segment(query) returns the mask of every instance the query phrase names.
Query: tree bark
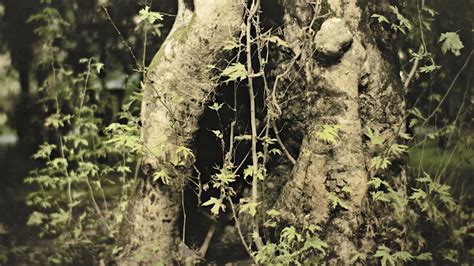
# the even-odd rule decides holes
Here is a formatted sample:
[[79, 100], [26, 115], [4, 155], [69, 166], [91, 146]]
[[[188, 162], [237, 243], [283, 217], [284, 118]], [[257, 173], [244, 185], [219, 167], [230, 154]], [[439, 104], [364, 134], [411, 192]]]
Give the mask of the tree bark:
[[[264, 196], [273, 201], [263, 204], [281, 211], [283, 222], [300, 227], [310, 224], [322, 226], [322, 238], [328, 242], [331, 250], [327, 260], [331, 263], [348, 263], [353, 253], [361, 250], [372, 251], [382, 235], [386, 236], [383, 225], [392, 220], [386, 211], [374, 210], [375, 203], [368, 201], [368, 180], [375, 176], [388, 181], [403, 196], [407, 180], [403, 161], [395, 162], [387, 169], [376, 172], [370, 168], [371, 159], [377, 153], [369, 147], [369, 142], [365, 136], [366, 128], [379, 130], [383, 138], [396, 140], [399, 132], [403, 132], [404, 102], [402, 87], [391, 66], [377, 47], [369, 25], [368, 3], [354, 0], [324, 0], [312, 2], [301, 0], [280, 0], [279, 4], [284, 8], [283, 35], [290, 48], [290, 56], [280, 56], [277, 69], [282, 73], [289, 64], [291, 68], [278, 91], [282, 109], [281, 120], [301, 122], [303, 137], [298, 158], [286, 183], [284, 176], [273, 171], [278, 187], [264, 190], [274, 196]], [[191, 158], [181, 167], [170, 166], [167, 162], [179, 159], [179, 147], [193, 148], [191, 142], [198, 127], [198, 120], [217, 85], [206, 66], [220, 63], [225, 56], [221, 49], [224, 41], [239, 34], [242, 23], [242, 4], [237, 0], [195, 0], [193, 5], [180, 1], [178, 16], [169, 36], [155, 57], [148, 71], [142, 107], [142, 139], [149, 151], [143, 160], [145, 171], [149, 176], [158, 171], [166, 171], [173, 178], [169, 186], [161, 186], [147, 179], [141, 182], [130, 205], [122, 230], [123, 251], [119, 262], [126, 264], [133, 262], [149, 263], [159, 261], [169, 264], [175, 259], [182, 261], [191, 256], [180, 235], [181, 195], [194, 162]], [[327, 126], [338, 126], [337, 142], [325, 142], [315, 133]], [[294, 138], [282, 136], [282, 140], [291, 151], [298, 150]], [[279, 52], [272, 51], [271, 55], [278, 56]]]
[[[384, 58], [375, 43], [369, 24], [368, 6], [360, 1], [350, 0], [345, 1], [329, 0], [310, 4], [305, 1], [282, 1], [285, 7], [284, 34], [294, 54], [302, 53], [298, 64], [293, 71], [304, 70], [302, 83], [292, 87], [298, 95], [302, 98], [294, 100], [306, 101], [306, 106], [302, 111], [306, 128], [299, 156], [290, 178], [276, 203], [275, 208], [282, 211], [284, 220], [289, 223], [298, 226], [317, 224], [321, 226], [324, 238], [329, 244], [331, 251], [328, 257], [330, 263], [350, 263], [351, 256], [356, 252], [373, 250], [377, 236], [368, 232], [379, 229], [378, 236], [382, 233], [383, 228], [374, 229], [370, 219], [390, 214], [388, 212], [375, 214], [369, 206], [367, 181], [375, 174], [370, 168], [371, 159], [375, 154], [369, 147], [369, 141], [363, 136], [367, 128], [379, 130], [386, 139], [397, 139], [398, 132], [405, 132], [402, 128], [405, 104], [403, 97], [402, 86], [394, 74], [393, 67]], [[405, 169], [402, 162], [378, 173], [377, 177], [396, 184], [399, 193], [404, 194], [406, 183]], [[325, 125], [340, 125], [337, 144], [323, 142], [315, 133]], [[324, 49], [332, 46], [340, 47], [339, 51], [334, 50], [332, 55]], [[335, 197], [343, 200], [345, 207], [334, 203]], [[340, 38], [346, 29], [352, 38]], [[330, 17], [324, 23], [318, 22], [326, 15]], [[321, 27], [317, 33], [313, 32], [316, 25]], [[350, 44], [337, 44], [338, 40]], [[343, 23], [338, 23], [337, 19], [342, 19]], [[290, 77], [298, 75], [294, 72]]]
[[[182, 159], [178, 147], [192, 148], [190, 144], [198, 128], [198, 120], [204, 109], [204, 105], [213, 94], [217, 86], [207, 65], [221, 65], [225, 58], [222, 48], [226, 40], [232, 39], [239, 32], [242, 21], [242, 6], [239, 0], [200, 0], [190, 1], [180, 0], [176, 20], [169, 35], [149, 66], [144, 92], [141, 117], [142, 125], [142, 139], [147, 152], [142, 162], [148, 178], [142, 181], [129, 205], [129, 210], [121, 229], [122, 241], [124, 249], [118, 263], [125, 265], [142, 263], [146, 265], [160, 261], [168, 265], [175, 261], [183, 261], [193, 257], [192, 253], [185, 245], [180, 235], [181, 197], [187, 179], [191, 174], [193, 159], [188, 156], [187, 161], [177, 167], [170, 165], [170, 161]], [[156, 171], [165, 171], [171, 178], [171, 184], [163, 186], [149, 179]]]

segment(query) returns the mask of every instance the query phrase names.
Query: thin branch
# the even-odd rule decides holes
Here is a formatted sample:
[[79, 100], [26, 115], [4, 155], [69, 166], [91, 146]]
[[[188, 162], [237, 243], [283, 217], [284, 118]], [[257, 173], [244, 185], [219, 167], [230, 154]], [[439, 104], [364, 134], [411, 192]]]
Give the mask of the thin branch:
[[138, 68], [138, 70], [142, 70], [141, 65], [140, 67], [139, 61], [133, 52], [132, 48], [131, 47], [127, 42], [116, 25], [113, 21], [109, 13], [107, 8], [104, 6], [102, 6], [102, 8], [106, 14], [108, 19], [111, 23], [115, 30], [119, 36], [122, 42], [128, 50], [131, 56]]
[[293, 165], [295, 165], [297, 162], [294, 157], [290, 154], [288, 150], [285, 146], [280, 137], [279, 132], [276, 125], [275, 121], [272, 122], [272, 127], [274, 131], [277, 141], [286, 157], [290, 160]]
[[434, 110], [426, 119], [422, 125], [423, 126], [425, 126], [432, 117], [434, 116], [438, 109], [439, 109], [446, 99], [460, 75], [468, 65], [473, 52], [473, 50], [472, 49], [464, 64], [458, 72], [452, 81], [448, 89], [441, 100], [440, 100], [438, 104]]

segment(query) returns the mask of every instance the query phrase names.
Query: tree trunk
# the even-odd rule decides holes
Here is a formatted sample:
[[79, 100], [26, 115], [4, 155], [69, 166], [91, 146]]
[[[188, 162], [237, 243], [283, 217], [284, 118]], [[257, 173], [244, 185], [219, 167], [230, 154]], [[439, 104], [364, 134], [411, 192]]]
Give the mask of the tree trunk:
[[[271, 51], [270, 55], [279, 58], [277, 72], [282, 73], [289, 66], [290, 70], [281, 83], [278, 94], [282, 109], [280, 120], [293, 122], [303, 135], [300, 148], [294, 136], [282, 136], [282, 141], [290, 151], [300, 151], [289, 178], [270, 168], [273, 181], [277, 186], [264, 188], [270, 194], [264, 206], [271, 206], [280, 211], [284, 222], [299, 227], [308, 224], [316, 224], [322, 227], [322, 237], [330, 246], [329, 262], [349, 263], [352, 253], [359, 251], [372, 251], [380, 239], [388, 238], [383, 226], [391, 220], [390, 210], [376, 210], [368, 199], [368, 181], [375, 176], [390, 183], [403, 197], [407, 180], [403, 161], [394, 162], [386, 169], [376, 171], [371, 168], [371, 159], [381, 152], [373, 149], [365, 135], [367, 128], [378, 130], [385, 139], [395, 141], [399, 133], [403, 132], [404, 108], [403, 90], [393, 68], [378, 49], [369, 24], [370, 11], [367, 2], [352, 0], [326, 0], [311, 2], [303, 0], [280, 0], [279, 4], [283, 9], [283, 37], [289, 45], [289, 51]], [[189, 159], [177, 168], [166, 162], [184, 159], [180, 147], [193, 148], [191, 142], [198, 128], [198, 120], [217, 85], [205, 66], [219, 63], [225, 58], [221, 48], [224, 41], [239, 34], [243, 20], [242, 4], [237, 0], [195, 0], [193, 5], [180, 1], [178, 16], [171, 32], [149, 68], [142, 108], [142, 138], [150, 153], [143, 159], [145, 171], [148, 175], [161, 171], [168, 173], [172, 180], [170, 185], [160, 186], [148, 179], [142, 182], [132, 201], [122, 230], [124, 249], [120, 261], [124, 264], [135, 262], [149, 263], [161, 260], [169, 264], [174, 258], [181, 261], [190, 255], [178, 247], [184, 247], [180, 233], [183, 189], [192, 170], [193, 160]], [[337, 131], [336, 141], [323, 141], [317, 133], [329, 127]], [[404, 239], [400, 233], [397, 239]]]
[[[131, 202], [121, 232], [125, 248], [119, 262], [125, 265], [136, 263], [152, 264], [160, 261], [168, 265], [173, 261], [182, 261], [192, 256], [187, 248], [181, 244], [180, 225], [182, 194], [192, 169], [193, 160], [192, 155], [181, 153], [183, 147], [191, 148], [190, 143], [198, 128], [198, 120], [204, 109], [204, 105], [212, 95], [217, 85], [212, 79], [208, 66], [222, 64], [225, 59], [222, 48], [226, 40], [232, 39], [239, 32], [242, 21], [242, 6], [238, 0], [198, 0], [192, 1], [180, 0], [176, 20], [169, 35], [149, 66], [142, 104], [142, 138], [147, 154], [142, 163], [148, 178], [141, 182]], [[171, 185], [159, 186], [149, 177], [161, 170], [171, 177]], [[170, 165], [170, 161], [179, 161], [179, 165]]]
[[[318, 1], [313, 10], [306, 1], [284, 1], [285, 11], [285, 38], [296, 55], [301, 53], [298, 66], [294, 67], [295, 71], [304, 68], [303, 84], [297, 84], [294, 88], [306, 105], [302, 111], [306, 119], [305, 123], [306, 129], [298, 159], [289, 181], [285, 186], [275, 208], [281, 210], [286, 221], [293, 225], [314, 224], [322, 225], [322, 231], [332, 251], [328, 257], [331, 262], [340, 262], [349, 263], [352, 255], [356, 252], [373, 250], [375, 239], [382, 234], [383, 228], [373, 228], [375, 222], [369, 220], [378, 215], [389, 215], [390, 211], [375, 215], [373, 209], [368, 206], [368, 180], [375, 175], [396, 185], [399, 194], [404, 195], [406, 176], [403, 163], [395, 164], [391, 167], [377, 173], [370, 169], [371, 158], [378, 154], [369, 148], [369, 141], [364, 135], [367, 128], [379, 130], [381, 135], [388, 139], [396, 140], [399, 133], [404, 131], [402, 127], [405, 106], [402, 87], [390, 63], [386, 61], [376, 46], [374, 37], [369, 26], [369, 7], [361, 1], [329, 1]], [[325, 143], [315, 133], [328, 125], [339, 125], [338, 143]], [[314, 33], [314, 27], [325, 14], [331, 14], [322, 24], [318, 32]], [[336, 199], [342, 199], [344, 206], [337, 204]], [[373, 230], [379, 230], [376, 235], [369, 233]], [[315, 9], [324, 11], [314, 14]]]

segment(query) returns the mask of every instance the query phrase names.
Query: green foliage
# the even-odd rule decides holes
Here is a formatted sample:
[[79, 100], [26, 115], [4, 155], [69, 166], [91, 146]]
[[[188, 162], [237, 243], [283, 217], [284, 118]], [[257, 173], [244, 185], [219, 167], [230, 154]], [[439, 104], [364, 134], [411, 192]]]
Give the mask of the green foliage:
[[149, 23], [149, 24], [153, 24], [157, 21], [161, 21], [163, 20], [163, 16], [158, 12], [154, 12], [150, 11], [150, 7], [148, 6], [146, 6], [146, 7], [140, 10], [139, 13], [139, 19], [138, 23], [141, 23], [145, 21]]
[[225, 77], [229, 77], [228, 78], [225, 82], [235, 81], [239, 80], [242, 81], [246, 79], [247, 77], [247, 70], [245, 66], [239, 62], [235, 63], [233, 63], [227, 67], [223, 70], [222, 71], [221, 76]]
[[253, 253], [253, 255], [257, 263], [277, 265], [289, 265], [287, 264], [301, 265], [309, 263], [319, 263], [326, 253], [327, 249], [329, 248], [328, 244], [315, 235], [320, 228], [314, 225], [303, 229], [302, 231], [298, 231], [295, 227], [291, 226], [286, 227], [281, 231], [278, 243], [268, 243], [263, 246], [263, 248]]
[[440, 37], [438, 42], [442, 43], [441, 45], [441, 49], [444, 54], [448, 51], [452, 52], [454, 55], [459, 56], [460, 54], [460, 50], [465, 47], [464, 46], [457, 32], [447, 32], [443, 33], [442, 33]]
[[317, 136], [320, 140], [329, 144], [337, 145], [339, 137], [339, 132], [342, 128], [338, 125], [323, 125], [321, 130], [314, 132], [315, 136]]

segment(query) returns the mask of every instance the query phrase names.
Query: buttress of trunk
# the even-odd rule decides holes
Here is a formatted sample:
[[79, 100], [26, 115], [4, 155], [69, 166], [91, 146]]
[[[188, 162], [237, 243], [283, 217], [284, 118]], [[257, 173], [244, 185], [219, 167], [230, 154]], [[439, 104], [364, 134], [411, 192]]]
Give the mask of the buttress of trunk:
[[[145, 154], [142, 163], [147, 178], [141, 181], [131, 201], [121, 229], [121, 242], [124, 248], [118, 261], [124, 265], [143, 263], [147, 265], [161, 261], [167, 265], [174, 261], [183, 261], [194, 255], [185, 245], [180, 234], [181, 226], [181, 196], [187, 180], [192, 173], [193, 157], [183, 152], [183, 148], [193, 148], [189, 145], [198, 127], [198, 120], [217, 85], [212, 79], [213, 74], [208, 65], [222, 65], [225, 55], [222, 48], [226, 40], [232, 39], [239, 33], [243, 14], [242, 2], [234, 0], [180, 0], [176, 20], [169, 35], [149, 66], [144, 92], [141, 117], [142, 125], [141, 137], [145, 147]], [[170, 185], [164, 185], [159, 180], [154, 183], [151, 179], [154, 173], [164, 171], [171, 179]]]
[[[282, 217], [287, 223], [298, 226], [316, 224], [322, 227], [321, 235], [329, 244], [331, 251], [328, 258], [331, 263], [349, 263], [353, 253], [372, 249], [375, 236], [368, 233], [372, 211], [367, 206], [368, 182], [372, 175], [370, 168], [371, 152], [364, 134], [367, 127], [378, 130], [388, 139], [396, 138], [403, 115], [404, 104], [402, 87], [392, 73], [393, 71], [375, 46], [369, 28], [363, 24], [368, 23], [365, 7], [359, 5], [357, 0], [338, 1], [326, 0], [310, 2], [305, 1], [281, 0], [285, 10], [284, 35], [295, 55], [302, 54], [292, 76], [303, 75], [305, 84], [298, 84], [291, 89], [304, 91], [299, 93], [307, 104], [303, 116], [307, 119], [306, 132], [292, 176], [283, 189], [280, 197], [275, 204], [275, 208], [282, 211]], [[400, 180], [398, 188], [403, 192], [406, 181], [405, 172], [398, 169], [389, 169], [378, 174], [380, 178], [388, 180]], [[336, 129], [337, 133], [336, 142], [324, 141], [319, 134], [326, 128]]]

